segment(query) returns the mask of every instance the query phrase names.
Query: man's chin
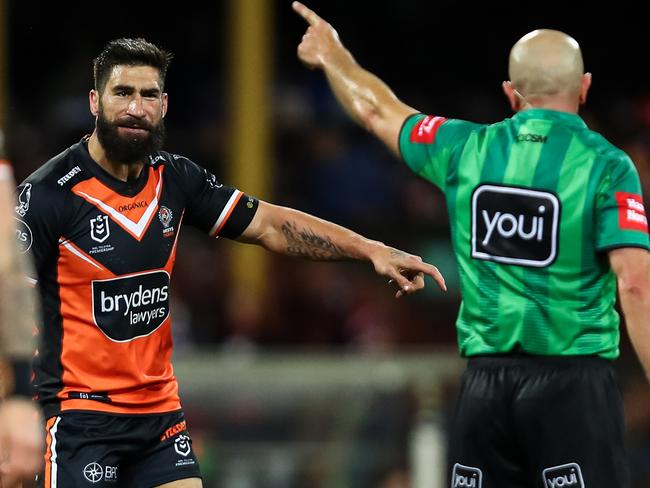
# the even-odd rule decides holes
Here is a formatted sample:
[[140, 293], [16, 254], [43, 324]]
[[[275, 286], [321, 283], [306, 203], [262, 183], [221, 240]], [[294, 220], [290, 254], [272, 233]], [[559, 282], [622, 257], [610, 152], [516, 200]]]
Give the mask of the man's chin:
[[146, 129], [129, 127], [123, 127], [121, 126], [117, 128], [119, 135], [123, 138], [130, 140], [134, 139], [143, 140], [147, 139], [150, 135], [150, 131]]

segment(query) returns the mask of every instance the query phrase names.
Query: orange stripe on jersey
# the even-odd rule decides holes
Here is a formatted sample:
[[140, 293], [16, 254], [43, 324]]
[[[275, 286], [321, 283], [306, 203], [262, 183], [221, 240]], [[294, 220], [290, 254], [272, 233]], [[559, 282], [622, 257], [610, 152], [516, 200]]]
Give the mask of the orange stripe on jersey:
[[[57, 468], [56, 459], [56, 425], [58, 425], [59, 417], [53, 417], [47, 420], [45, 428], [46, 432], [46, 451], [44, 457], [45, 462], [44, 479], [44, 488], [52, 488], [56, 487]], [[54, 484], [51, 482], [54, 478]]]
[[136, 195], [132, 197], [127, 197], [115, 192], [95, 178], [91, 178], [80, 182], [70, 190], [96, 207], [108, 216], [136, 239], [141, 240], [155, 215], [162, 190], [162, 174], [165, 166], [161, 165], [156, 169], [149, 167], [148, 181], [144, 188]]
[[228, 220], [230, 216], [236, 207], [237, 204], [243, 195], [243, 193], [238, 190], [234, 190], [234, 191], [218, 218], [211, 230], [209, 234], [212, 237], [216, 237], [219, 233]]

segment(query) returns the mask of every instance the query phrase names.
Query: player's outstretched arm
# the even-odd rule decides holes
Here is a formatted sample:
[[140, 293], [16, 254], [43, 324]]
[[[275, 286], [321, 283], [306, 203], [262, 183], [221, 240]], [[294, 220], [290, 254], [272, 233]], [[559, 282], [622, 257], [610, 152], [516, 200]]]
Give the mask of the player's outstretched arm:
[[417, 291], [424, 287], [424, 274], [428, 275], [434, 279], [440, 288], [446, 290], [444, 279], [436, 267], [422, 261], [421, 258], [387, 246], [380, 242], [368, 239], [346, 228], [293, 209], [274, 205], [261, 201], [258, 209], [251, 223], [238, 240], [263, 246], [267, 249], [279, 253], [307, 258], [313, 260], [332, 261], [353, 260], [370, 261], [378, 274], [388, 277], [399, 287], [396, 297]]
[[612, 268], [617, 277], [619, 294], [621, 306], [625, 319], [630, 339], [648, 378], [650, 381], [650, 254], [647, 250], [636, 248], [622, 248], [610, 251], [609, 257]]
[[406, 117], [418, 111], [400, 101], [386, 84], [376, 76], [361, 67], [341, 42], [337, 33], [332, 26], [300, 2], [294, 1], [292, 7], [309, 25], [298, 47], [298, 58], [309, 67], [323, 70], [335, 95], [348, 114], [358, 123], [383, 141], [394, 154], [399, 155], [398, 135]]

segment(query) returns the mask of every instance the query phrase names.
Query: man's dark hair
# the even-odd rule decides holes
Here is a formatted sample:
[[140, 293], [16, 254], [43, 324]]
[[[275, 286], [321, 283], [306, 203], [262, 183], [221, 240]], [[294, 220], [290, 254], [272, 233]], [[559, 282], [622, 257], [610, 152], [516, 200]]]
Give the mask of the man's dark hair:
[[131, 39], [127, 38], [120, 38], [109, 42], [94, 60], [93, 64], [95, 89], [101, 92], [104, 88], [113, 68], [118, 65], [139, 66], [150, 66], [159, 70], [160, 74], [161, 88], [164, 88], [165, 79], [167, 70], [173, 55], [169, 52], [165, 51], [142, 38]]

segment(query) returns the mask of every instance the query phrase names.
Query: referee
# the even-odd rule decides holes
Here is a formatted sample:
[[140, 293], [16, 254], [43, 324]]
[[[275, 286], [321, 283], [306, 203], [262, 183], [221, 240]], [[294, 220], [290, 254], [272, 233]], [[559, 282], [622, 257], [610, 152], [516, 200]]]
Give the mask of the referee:
[[381, 80], [359, 66], [330, 25], [297, 1], [293, 7], [310, 24], [298, 50], [298, 57], [309, 67], [322, 69], [340, 103], [356, 121], [380, 139], [417, 174], [444, 191], [450, 219], [452, 239], [460, 273], [463, 300], [456, 324], [460, 354], [470, 359], [463, 379], [454, 421], [448, 469], [452, 487], [493, 488], [627, 488], [630, 482], [626, 465], [622, 401], [612, 362], [619, 354], [619, 317], [614, 308], [617, 286], [630, 337], [646, 372], [650, 374], [650, 268], [648, 228], [637, 171], [627, 155], [588, 127], [577, 114], [589, 91], [592, 75], [584, 72], [580, 45], [568, 35], [554, 30], [536, 30], [521, 38], [510, 51], [509, 78], [502, 87], [515, 115], [492, 126], [422, 114], [401, 102]]

